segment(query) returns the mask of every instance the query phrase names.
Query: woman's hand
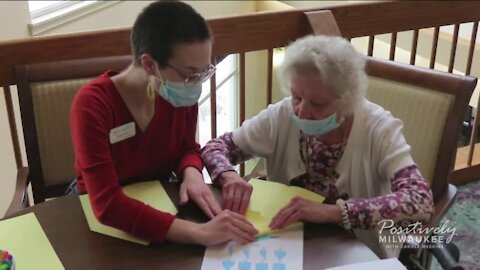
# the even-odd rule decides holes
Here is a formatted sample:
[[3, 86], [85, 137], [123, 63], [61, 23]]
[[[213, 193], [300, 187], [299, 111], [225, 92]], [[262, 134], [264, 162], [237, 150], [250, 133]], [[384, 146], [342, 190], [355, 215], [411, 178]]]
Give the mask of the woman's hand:
[[298, 221], [314, 223], [332, 223], [341, 224], [342, 220], [341, 210], [339, 206], [319, 203], [307, 200], [299, 197], [295, 197], [283, 208], [278, 212], [269, 224], [270, 228], [275, 229], [281, 229], [293, 223]]
[[223, 201], [222, 203], [223, 209], [226, 209], [242, 214], [242, 215], [246, 213], [249, 203], [253, 188], [251, 184], [250, 184], [242, 178], [236, 172], [232, 171], [228, 171], [222, 173], [219, 178], [220, 184], [222, 187], [222, 193]]
[[202, 175], [196, 168], [192, 167], [188, 167], [184, 170], [183, 177], [183, 181], [180, 187], [180, 204], [183, 205], [187, 203], [190, 199], [196, 203], [204, 212], [209, 218], [213, 218], [222, 211], [212, 192], [205, 182]]
[[230, 240], [234, 240], [243, 244], [249, 243], [255, 240], [255, 236], [258, 232], [249, 221], [247, 221], [245, 217], [237, 213], [235, 213], [229, 210], [224, 210], [214, 218], [208, 222], [200, 225], [199, 240], [200, 244], [207, 246], [219, 244]]

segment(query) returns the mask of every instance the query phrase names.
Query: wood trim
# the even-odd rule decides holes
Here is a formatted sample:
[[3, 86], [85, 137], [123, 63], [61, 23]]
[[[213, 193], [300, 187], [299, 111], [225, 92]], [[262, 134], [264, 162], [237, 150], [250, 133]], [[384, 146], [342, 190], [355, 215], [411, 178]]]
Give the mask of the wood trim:
[[[480, 110], [477, 109], [475, 115], [472, 132], [471, 133], [469, 145], [469, 151], [467, 161], [467, 165], [471, 167], [474, 153], [477, 135], [478, 134], [479, 124]], [[475, 47], [478, 28], [478, 20], [473, 25], [469, 50], [465, 75], [470, 75], [472, 64]], [[477, 108], [480, 108], [480, 96], [477, 100]]]
[[14, 195], [10, 204], [4, 216], [9, 216], [25, 208], [29, 205], [28, 198], [27, 190], [28, 182], [28, 171], [29, 173], [28, 167], [22, 167], [18, 169], [15, 188]]
[[367, 72], [371, 76], [413, 85], [420, 87], [454, 95], [455, 99], [452, 110], [449, 114], [443, 131], [431, 186], [434, 197], [434, 202], [438, 201], [446, 191], [448, 187], [447, 179], [454, 166], [454, 162], [457, 146], [457, 140], [461, 130], [462, 122], [471, 95], [477, 83], [477, 79], [473, 77], [457, 75], [404, 64], [380, 59], [369, 58], [367, 62]]
[[445, 192], [443, 196], [439, 199], [435, 205], [435, 208], [433, 216], [427, 227], [431, 228], [437, 226], [448, 210], [452, 205], [456, 196], [457, 192], [457, 188], [454, 185], [450, 184], [448, 186], [447, 192]]
[[[371, 57], [367, 57], [367, 62], [366, 69], [368, 74], [373, 76], [404, 83], [412, 84], [420, 87], [429, 88], [442, 92], [454, 95], [459, 94], [457, 88], [466, 87], [463, 84], [467, 82], [468, 87], [475, 87], [477, 79], [475, 77], [452, 74], [440, 71], [417, 66], [413, 66], [397, 62]], [[468, 95], [468, 90], [461, 90], [461, 94]]]
[[18, 136], [15, 113], [13, 107], [13, 101], [12, 99], [10, 86], [3, 86], [5, 102], [6, 107], [9, 126], [10, 133], [13, 147], [16, 165], [17, 170], [18, 169], [23, 166], [23, 162], [20, 149], [20, 145]]
[[452, 43], [449, 62], [448, 68], [448, 72], [451, 73], [452, 73], [454, 65], [458, 38], [459, 29], [460, 25], [459, 24], [455, 24], [454, 28], [454, 32], [452, 40]]
[[46, 196], [45, 193], [45, 184], [41, 164], [36, 125], [35, 121], [31, 87], [28, 81], [28, 70], [27, 66], [24, 65], [20, 66], [16, 66], [15, 70], [18, 77], [18, 82], [17, 86], [18, 88], [19, 102], [24, 136], [27, 158], [30, 173], [29, 174], [29, 180], [32, 184], [33, 195], [35, 204], [45, 201]]
[[266, 98], [267, 102], [267, 106], [272, 103], [273, 97], [273, 48], [269, 48], [268, 50], [267, 63], [267, 94]]
[[[240, 64], [239, 71], [239, 107], [240, 105], [239, 121], [240, 127], [245, 120], [246, 113], [245, 102], [246, 97], [245, 96], [245, 87], [246, 71], [245, 73], [246, 66], [245, 68], [246, 57], [244, 52], [242, 52], [239, 57], [240, 57], [239, 66]], [[240, 175], [243, 176], [245, 175], [245, 164], [243, 163], [241, 164], [240, 165]]]
[[413, 36], [411, 50], [410, 63], [411, 65], [415, 65], [417, 49], [418, 45], [418, 43], [419, 29], [415, 29], [413, 33]]
[[433, 39], [432, 44], [432, 46], [430, 60], [429, 68], [432, 69], [434, 69], [436, 57], [438, 43], [439, 31], [440, 28], [438, 26], [436, 27], [435, 27]]
[[341, 32], [339, 28], [331, 11], [327, 10], [322, 10], [318, 11], [312, 11], [304, 13], [308, 21], [311, 28], [311, 32], [315, 35], [341, 36]]
[[476, 164], [471, 166], [457, 170], [454, 171], [450, 174], [449, 178], [449, 182], [456, 185], [460, 185], [465, 184], [472, 181], [477, 181], [478, 179], [478, 175], [480, 175], [480, 164]]
[[62, 80], [75, 79], [81, 78], [96, 77], [108, 70], [120, 71], [126, 68], [131, 64], [133, 59], [131, 55], [125, 55], [121, 56], [99, 57], [93, 58], [69, 60], [54, 62], [49, 62], [33, 64], [28, 65], [28, 81], [30, 82]]
[[[470, 135], [469, 150], [467, 160], [467, 166], [471, 166], [473, 158], [476, 141], [477, 136], [478, 134], [479, 124], [480, 110], [478, 109], [477, 109], [475, 114], [472, 131]], [[478, 98], [477, 103], [477, 108], [480, 108], [480, 98]]]
[[217, 88], [216, 85], [216, 74], [213, 74], [213, 75], [210, 80], [210, 103], [211, 123], [211, 137], [212, 139], [217, 137], [217, 113], [216, 106], [217, 108], [216, 93]]
[[465, 75], [470, 75], [472, 64], [473, 57], [475, 48], [477, 34], [479, 21], [475, 21], [473, 25], [472, 31], [469, 48], [466, 71]]
[[343, 35], [350, 37], [357, 37], [406, 31], [416, 29], [428, 28], [440, 25], [447, 25], [474, 21], [478, 19], [480, 12], [480, 3], [468, 1], [387, 1], [383, 2], [328, 7], [322, 8], [331, 10]]
[[240, 53], [240, 57], [239, 66], [240, 64], [239, 71], [239, 107], [240, 105], [239, 112], [239, 125], [241, 125], [245, 119], [246, 112], [245, 111], [245, 75], [246, 77], [245, 68], [246, 70], [245, 63], [246, 60], [245, 53]]
[[374, 47], [375, 37], [374, 35], [370, 35], [369, 37], [368, 44], [368, 48], [367, 55], [369, 56], [373, 56]]
[[245, 52], [261, 50], [286, 46], [292, 41], [304, 35], [312, 33], [306, 18], [301, 10], [289, 10], [291, 11], [268, 12], [214, 19], [208, 20], [214, 34], [214, 41], [212, 52], [213, 55], [218, 55]]
[[393, 61], [395, 60], [395, 54], [397, 38], [397, 34], [398, 33], [394, 32], [392, 33], [391, 34], [391, 39], [390, 46], [389, 59]]
[[16, 84], [16, 79], [14, 68], [17, 65], [32, 64], [37, 63], [68, 60], [100, 57], [126, 55], [131, 54], [130, 41], [130, 30], [126, 29], [110, 30], [54, 36], [31, 38], [23, 40], [11, 41], [0, 44], [0, 85], [3, 81], [7, 84]]

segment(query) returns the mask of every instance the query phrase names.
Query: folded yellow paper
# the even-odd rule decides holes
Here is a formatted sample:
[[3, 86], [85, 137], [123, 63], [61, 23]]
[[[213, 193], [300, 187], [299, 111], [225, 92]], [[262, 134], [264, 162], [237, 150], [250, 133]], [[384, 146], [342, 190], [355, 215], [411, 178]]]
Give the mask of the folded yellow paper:
[[[159, 181], [151, 181], [147, 182], [143, 182], [130, 185], [124, 187], [123, 190], [126, 195], [142, 202], [160, 211], [171, 213], [173, 215], [177, 214], [177, 210], [162, 186]], [[112, 227], [100, 223], [95, 217], [87, 194], [80, 196], [80, 200], [89, 226], [92, 231], [125, 240], [145, 245], [149, 245], [149, 241], [135, 237], [127, 233]]]
[[0, 249], [8, 251], [13, 257], [15, 261], [15, 265], [16, 269], [47, 269], [51, 270], [64, 269], [62, 264], [55, 252], [37, 219], [34, 213], [31, 213], [9, 219], [0, 221]]
[[[258, 235], [263, 235], [271, 232], [272, 230], [268, 226], [272, 218], [295, 197], [299, 197], [316, 202], [321, 203], [324, 201], [324, 197], [311, 191], [295, 186], [288, 186], [284, 184], [256, 179], [253, 179], [248, 182], [253, 185], [253, 190], [250, 201], [249, 207], [246, 214], [246, 218], [252, 223], [259, 232]], [[297, 227], [301, 225], [301, 222], [296, 222], [287, 227], [288, 228]]]

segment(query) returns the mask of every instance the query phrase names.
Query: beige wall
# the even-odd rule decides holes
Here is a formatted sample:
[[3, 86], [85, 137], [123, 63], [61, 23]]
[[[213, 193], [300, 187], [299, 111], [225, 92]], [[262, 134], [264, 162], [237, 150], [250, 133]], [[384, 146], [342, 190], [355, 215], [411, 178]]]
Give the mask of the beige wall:
[[[115, 28], [130, 27], [133, 23], [138, 13], [147, 5], [153, 1], [121, 1], [113, 5], [78, 19], [68, 22], [50, 31], [45, 32], [43, 35], [51, 35], [69, 33]], [[255, 11], [255, 1], [185, 1], [193, 7], [206, 18], [211, 18], [250, 13]]]
[[0, 41], [5, 40], [24, 38], [29, 36], [27, 25], [29, 20], [28, 1], [0, 1]]
[[276, 11], [283, 10], [292, 9], [293, 7], [281, 1], [270, 1], [264, 0], [262, 1], [256, 1], [256, 11]]
[[288, 1], [279, 1], [295, 8], [304, 9], [308, 8], [323, 7], [341, 5], [351, 4], [355, 2], [362, 2], [360, 1], [321, 1], [317, 0], [311, 1], [301, 1], [292, 0]]

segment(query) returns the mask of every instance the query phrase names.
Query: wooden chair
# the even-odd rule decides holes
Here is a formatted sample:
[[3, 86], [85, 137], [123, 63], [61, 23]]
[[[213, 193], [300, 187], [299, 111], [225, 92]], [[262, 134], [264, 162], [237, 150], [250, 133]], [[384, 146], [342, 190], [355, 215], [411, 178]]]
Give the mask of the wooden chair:
[[18, 81], [19, 100], [28, 164], [28, 168], [23, 168], [19, 171], [14, 199], [6, 214], [11, 214], [26, 204], [25, 195], [25, 186], [31, 183], [35, 203], [42, 203], [45, 199], [64, 195], [69, 183], [75, 179], [73, 147], [71, 143], [69, 123], [69, 114], [72, 101], [77, 91], [87, 82], [108, 70], [121, 70], [127, 67], [131, 62], [131, 56], [119, 56], [115, 57], [106, 57], [16, 66], [15, 70]]
[[[388, 110], [396, 117], [402, 120], [404, 124], [404, 134], [411, 147], [412, 156], [423, 175], [431, 185], [435, 206], [435, 212], [433, 218], [426, 226], [432, 227], [437, 226], [442, 218], [453, 202], [456, 192], [456, 187], [448, 183], [449, 176], [453, 169], [457, 147], [457, 143], [470, 97], [477, 83], [477, 78], [457, 75], [390, 61], [369, 58], [367, 65], [367, 72], [370, 78], [367, 98]], [[412, 250], [404, 249], [400, 257], [405, 262]], [[431, 258], [426, 252], [423, 264], [428, 269]]]
[[22, 167], [18, 169], [17, 174], [16, 182], [14, 191], [14, 195], [6, 212], [4, 216], [9, 216], [29, 206], [29, 203], [27, 191], [28, 182], [27, 184], [28, 172], [28, 167]]

